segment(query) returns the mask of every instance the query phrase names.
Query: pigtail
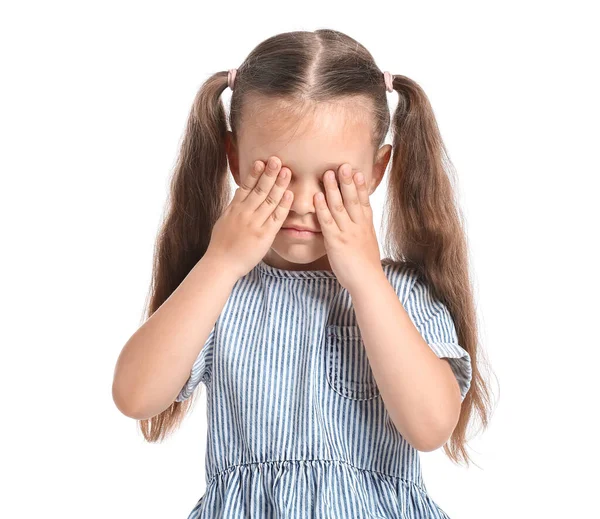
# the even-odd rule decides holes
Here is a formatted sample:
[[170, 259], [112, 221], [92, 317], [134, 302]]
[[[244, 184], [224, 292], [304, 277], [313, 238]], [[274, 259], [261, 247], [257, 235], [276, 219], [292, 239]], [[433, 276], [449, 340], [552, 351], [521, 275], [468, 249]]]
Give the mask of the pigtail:
[[426, 95], [419, 85], [407, 77], [396, 74], [392, 83], [400, 98], [392, 119], [393, 148], [385, 210], [387, 255], [410, 266], [431, 288], [432, 293], [446, 305], [454, 320], [460, 344], [472, 358], [472, 379], [471, 386], [463, 402], [459, 421], [449, 441], [444, 447], [446, 454], [457, 463], [461, 458], [468, 464], [469, 458], [465, 448], [467, 427], [473, 408], [478, 412], [483, 428], [488, 426], [489, 393], [480, 373], [478, 359], [476, 313], [469, 274], [468, 246], [461, 213], [454, 193], [455, 173], [441, 137], [432, 108]]
[[[209, 245], [213, 226], [231, 199], [227, 171], [226, 142], [227, 127], [225, 110], [220, 95], [227, 86], [227, 72], [220, 72], [211, 76], [201, 87], [195, 98], [189, 114], [174, 172], [171, 179], [167, 212], [157, 237], [153, 262], [152, 282], [144, 319], [149, 318], [175, 290], [205, 253]], [[138, 421], [142, 434], [147, 441], [154, 442], [162, 440], [174, 429], [179, 426], [194, 398], [181, 402], [174, 402], [166, 410], [149, 419]]]

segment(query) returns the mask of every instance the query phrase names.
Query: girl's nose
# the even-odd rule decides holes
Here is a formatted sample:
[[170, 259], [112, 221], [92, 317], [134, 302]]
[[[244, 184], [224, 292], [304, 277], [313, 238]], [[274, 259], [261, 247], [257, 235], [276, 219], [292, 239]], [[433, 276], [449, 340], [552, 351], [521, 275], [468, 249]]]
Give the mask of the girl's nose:
[[319, 191], [324, 191], [319, 183], [314, 183], [306, 183], [302, 184], [298, 183], [294, 186], [288, 186], [288, 189], [293, 192], [294, 196], [290, 210], [298, 214], [315, 213], [316, 209], [314, 203], [314, 197]]

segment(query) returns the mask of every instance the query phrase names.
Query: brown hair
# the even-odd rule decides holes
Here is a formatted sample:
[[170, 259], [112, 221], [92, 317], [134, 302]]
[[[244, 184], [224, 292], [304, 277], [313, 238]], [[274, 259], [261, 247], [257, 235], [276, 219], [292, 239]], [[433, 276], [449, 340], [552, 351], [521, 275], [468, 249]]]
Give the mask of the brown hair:
[[[387, 226], [384, 249], [390, 261], [408, 264], [430, 285], [432, 291], [448, 308], [455, 323], [460, 345], [469, 352], [472, 363], [472, 383], [462, 405], [459, 421], [443, 450], [455, 462], [470, 460], [465, 448], [467, 427], [474, 411], [478, 414], [483, 428], [487, 428], [490, 411], [490, 391], [480, 371], [482, 360], [479, 349], [475, 306], [468, 269], [468, 250], [460, 213], [451, 182], [453, 168], [446, 151], [428, 98], [417, 83], [405, 76], [395, 75], [392, 83], [399, 98], [391, 123], [393, 147], [384, 217]], [[157, 239], [147, 317], [159, 308], [206, 252], [214, 224], [231, 200], [226, 149], [227, 120], [221, 94], [228, 86], [228, 71], [214, 73], [202, 85], [193, 102], [170, 187], [170, 205]], [[336, 30], [321, 29], [313, 32], [297, 31], [279, 34], [265, 40], [255, 48], [237, 70], [231, 101], [229, 120], [233, 138], [239, 133], [243, 107], [253, 94], [279, 101], [316, 102], [353, 97], [368, 101], [373, 121], [373, 141], [379, 148], [390, 129], [390, 114], [383, 74], [368, 51], [354, 39]], [[173, 402], [169, 408], [152, 418], [138, 421], [146, 441], [160, 441], [179, 425], [194, 399], [194, 395], [183, 402]]]

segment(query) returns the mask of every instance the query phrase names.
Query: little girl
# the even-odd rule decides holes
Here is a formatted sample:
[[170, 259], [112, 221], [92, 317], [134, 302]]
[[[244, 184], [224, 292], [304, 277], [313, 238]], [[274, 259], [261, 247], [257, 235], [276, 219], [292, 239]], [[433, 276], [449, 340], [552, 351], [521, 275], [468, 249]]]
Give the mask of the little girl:
[[[120, 411], [138, 420], [147, 441], [159, 441], [180, 424], [201, 381], [207, 389], [208, 439], [206, 454], [206, 488], [188, 518], [449, 518], [429, 495], [421, 475], [419, 452], [443, 447], [452, 461], [470, 461], [465, 448], [467, 427], [474, 409], [487, 427], [489, 392], [477, 365], [478, 340], [465, 237], [449, 176], [451, 167], [427, 96], [412, 79], [380, 71], [370, 53], [355, 40], [335, 30], [277, 34], [258, 45], [239, 68], [214, 74], [201, 88], [193, 104], [171, 187], [170, 208], [157, 243], [148, 319], [124, 346], [115, 371], [113, 394]], [[386, 258], [381, 261], [369, 197], [382, 182], [388, 163]], [[391, 125], [386, 92], [397, 91], [399, 102], [392, 119], [393, 146], [382, 144]], [[229, 120], [220, 97], [227, 85], [233, 90]], [[228, 167], [238, 187], [230, 199]]]

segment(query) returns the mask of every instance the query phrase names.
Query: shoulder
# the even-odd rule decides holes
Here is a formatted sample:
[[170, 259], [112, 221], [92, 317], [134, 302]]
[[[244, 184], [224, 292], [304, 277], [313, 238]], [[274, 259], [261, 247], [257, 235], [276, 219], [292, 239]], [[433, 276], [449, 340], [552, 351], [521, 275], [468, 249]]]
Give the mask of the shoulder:
[[388, 280], [396, 292], [403, 305], [407, 303], [408, 298], [415, 288], [418, 283], [424, 283], [418, 267], [411, 263], [400, 261], [396, 261], [386, 258], [381, 261], [384, 272]]
[[446, 326], [450, 326], [453, 320], [447, 307], [441, 298], [437, 296], [435, 288], [428, 283], [426, 277], [419, 266], [412, 263], [391, 261], [386, 259], [381, 261], [386, 276], [396, 292], [401, 302], [415, 323], [423, 323], [435, 319]]

